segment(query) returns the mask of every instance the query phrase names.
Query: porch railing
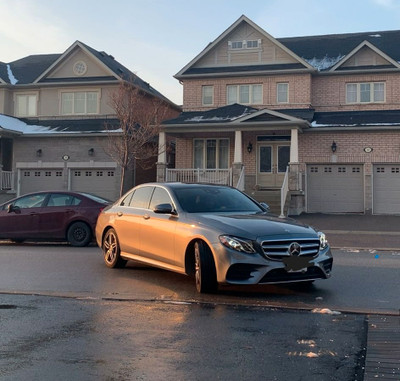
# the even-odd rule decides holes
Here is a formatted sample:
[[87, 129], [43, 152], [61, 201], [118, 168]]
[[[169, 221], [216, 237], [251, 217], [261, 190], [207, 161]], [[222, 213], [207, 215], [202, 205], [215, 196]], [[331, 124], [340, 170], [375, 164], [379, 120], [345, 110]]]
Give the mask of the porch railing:
[[10, 190], [12, 189], [13, 179], [13, 172], [9, 171], [2, 171], [0, 168], [0, 190]]
[[289, 189], [289, 167], [287, 167], [285, 174], [283, 183], [281, 189], [281, 211], [280, 218], [284, 218], [285, 217], [284, 210], [287, 196]]
[[232, 169], [174, 169], [166, 168], [166, 181], [169, 182], [201, 183], [206, 183], [226, 185], [232, 185]]

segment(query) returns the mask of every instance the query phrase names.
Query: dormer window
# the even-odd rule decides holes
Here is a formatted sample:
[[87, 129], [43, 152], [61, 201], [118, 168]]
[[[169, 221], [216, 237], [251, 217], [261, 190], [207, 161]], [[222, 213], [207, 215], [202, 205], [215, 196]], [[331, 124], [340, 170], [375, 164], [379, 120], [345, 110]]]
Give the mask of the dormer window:
[[229, 48], [232, 50], [253, 49], [256, 49], [260, 47], [261, 45], [261, 39], [257, 39], [259, 40], [253, 40], [233, 41], [229, 41], [228, 44]]

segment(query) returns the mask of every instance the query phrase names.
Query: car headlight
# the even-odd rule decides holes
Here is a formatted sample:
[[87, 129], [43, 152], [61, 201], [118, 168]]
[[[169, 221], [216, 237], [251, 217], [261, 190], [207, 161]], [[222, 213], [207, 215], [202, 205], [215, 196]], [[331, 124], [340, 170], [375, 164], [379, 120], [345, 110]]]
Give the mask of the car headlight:
[[318, 232], [318, 234], [320, 242], [320, 249], [324, 249], [325, 248], [328, 246], [328, 242], [326, 237], [324, 233], [322, 232]]
[[223, 235], [219, 237], [221, 243], [225, 246], [232, 249], [240, 252], [251, 253], [255, 253], [256, 251], [253, 246], [252, 241], [248, 240], [241, 239], [236, 237], [224, 235]]

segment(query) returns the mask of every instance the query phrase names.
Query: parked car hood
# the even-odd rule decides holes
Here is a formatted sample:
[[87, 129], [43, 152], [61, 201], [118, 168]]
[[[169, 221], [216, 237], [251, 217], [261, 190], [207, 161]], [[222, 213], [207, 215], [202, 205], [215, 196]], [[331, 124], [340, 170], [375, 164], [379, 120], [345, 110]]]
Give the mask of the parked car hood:
[[223, 234], [234, 234], [255, 239], [259, 237], [286, 235], [294, 235], [312, 237], [318, 237], [316, 232], [313, 228], [288, 218], [280, 218], [276, 216], [268, 214], [202, 214], [198, 216], [198, 223], [205, 226], [212, 227], [218, 230]]

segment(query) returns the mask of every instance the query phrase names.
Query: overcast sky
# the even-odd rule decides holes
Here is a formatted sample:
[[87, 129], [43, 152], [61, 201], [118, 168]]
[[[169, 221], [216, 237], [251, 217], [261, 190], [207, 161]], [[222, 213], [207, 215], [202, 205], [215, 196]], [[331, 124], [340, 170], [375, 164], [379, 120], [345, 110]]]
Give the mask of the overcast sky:
[[105, 51], [177, 104], [182, 104], [182, 87], [173, 76], [241, 16], [245, 15], [274, 37], [302, 36], [341, 33], [382, 31], [400, 29], [400, 0], [254, 0], [248, 1], [226, 0], [18, 0], [0, 0], [0, 61], [7, 63], [32, 54], [64, 53], [77, 39], [99, 51]]

